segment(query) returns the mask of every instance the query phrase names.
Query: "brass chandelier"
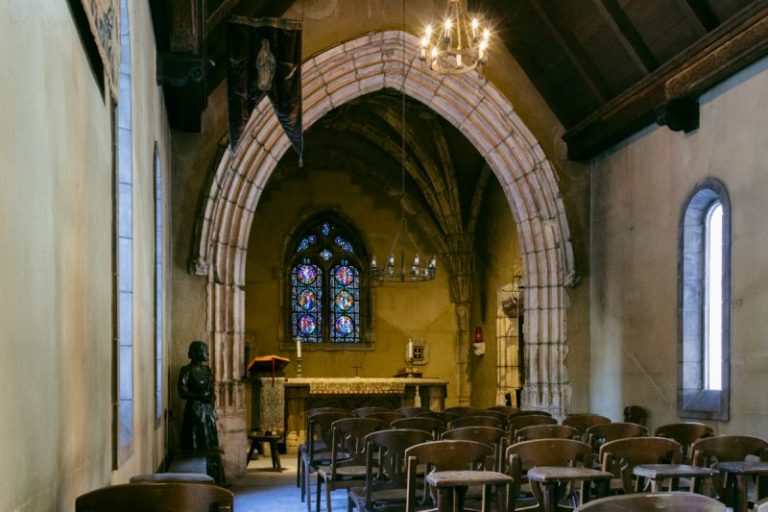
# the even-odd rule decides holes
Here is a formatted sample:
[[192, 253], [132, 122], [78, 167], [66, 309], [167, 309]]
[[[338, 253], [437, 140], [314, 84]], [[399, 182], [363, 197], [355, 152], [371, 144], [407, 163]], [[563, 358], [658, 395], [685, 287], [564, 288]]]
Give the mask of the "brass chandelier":
[[487, 62], [488, 50], [491, 32], [489, 28], [485, 26], [480, 18], [469, 14], [466, 5], [466, 0], [448, 0], [446, 13], [442, 21], [434, 26], [430, 24], [426, 26], [420, 41], [420, 58], [427, 62], [430, 69], [443, 74], [462, 74], [481, 67]]

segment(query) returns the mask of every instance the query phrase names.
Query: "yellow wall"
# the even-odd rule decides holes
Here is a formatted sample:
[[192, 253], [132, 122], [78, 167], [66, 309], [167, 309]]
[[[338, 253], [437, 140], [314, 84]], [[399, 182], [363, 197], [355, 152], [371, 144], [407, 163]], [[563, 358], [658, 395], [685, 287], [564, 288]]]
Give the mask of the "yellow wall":
[[154, 366], [152, 311], [153, 224], [151, 200], [154, 141], [159, 140], [165, 163], [169, 161], [162, 103], [154, 78], [154, 54], [147, 2], [134, 2], [135, 38], [147, 47], [135, 53], [137, 72], [134, 76], [135, 250], [136, 321], [135, 326], [135, 454], [118, 473], [112, 474], [111, 440], [112, 322], [113, 170], [111, 105], [99, 91], [66, 2], [10, 0], [0, 4], [0, 64], [3, 70], [0, 82], [0, 176], [0, 221], [1, 245], [0, 298], [0, 409], [4, 410], [0, 440], [0, 510], [30, 511], [73, 510], [76, 495], [113, 481], [125, 481], [130, 473], [153, 470], [163, 456], [163, 429], [154, 430], [152, 373]]
[[[294, 351], [282, 351], [278, 341], [285, 335], [283, 310], [280, 304], [285, 238], [309, 214], [329, 208], [339, 211], [353, 223], [379, 261], [384, 261], [399, 223], [398, 199], [343, 171], [308, 169], [270, 184], [262, 195], [252, 226], [246, 271], [246, 337], [253, 350], [252, 355], [279, 354], [294, 359]], [[450, 380], [448, 402], [456, 402], [454, 352], [456, 325], [454, 308], [450, 300], [448, 273], [445, 262], [438, 259], [438, 276], [436, 281], [416, 284], [390, 283], [372, 289], [372, 331], [375, 348], [371, 351], [333, 351], [315, 350], [304, 344], [302, 369], [305, 377], [347, 377], [356, 375], [353, 366], [361, 366], [359, 375], [365, 377], [388, 377], [404, 366], [405, 347], [409, 336], [423, 337], [429, 344], [430, 360], [423, 375]], [[411, 230], [419, 247], [427, 256], [436, 252], [411, 219]], [[295, 376], [296, 366], [292, 364], [285, 369], [289, 376]]]

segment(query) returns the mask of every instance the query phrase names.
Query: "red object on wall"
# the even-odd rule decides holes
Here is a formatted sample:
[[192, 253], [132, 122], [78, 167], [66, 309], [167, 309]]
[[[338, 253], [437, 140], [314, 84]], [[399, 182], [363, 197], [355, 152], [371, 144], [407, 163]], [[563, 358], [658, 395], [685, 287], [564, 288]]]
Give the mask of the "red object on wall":
[[483, 343], [484, 339], [482, 327], [479, 326], [475, 328], [474, 337], [474, 342], [477, 343]]

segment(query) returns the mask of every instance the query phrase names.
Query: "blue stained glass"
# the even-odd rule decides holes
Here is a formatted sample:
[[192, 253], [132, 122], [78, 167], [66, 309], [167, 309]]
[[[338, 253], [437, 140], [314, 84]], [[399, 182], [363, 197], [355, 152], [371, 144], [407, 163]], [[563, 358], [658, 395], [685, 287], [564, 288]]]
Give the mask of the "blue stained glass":
[[354, 252], [352, 244], [340, 236], [336, 236], [334, 239], [334, 243], [340, 247], [345, 251], [350, 253], [354, 253]]
[[354, 299], [351, 293], [345, 290], [341, 290], [335, 297], [335, 304], [337, 309], [341, 311], [346, 311], [350, 309], [353, 305]]
[[333, 255], [329, 250], [325, 249], [320, 253], [321, 258], [325, 261], [328, 261]]
[[297, 253], [305, 250], [317, 242], [317, 237], [314, 235], [310, 235], [302, 239], [297, 248]]
[[310, 265], [304, 265], [300, 266], [298, 270], [298, 278], [301, 284], [311, 284], [316, 280], [317, 276], [317, 271], [315, 267]]
[[307, 336], [311, 336], [316, 332], [317, 328], [317, 323], [313, 315], [306, 314], [299, 317], [299, 326], [301, 334]]
[[354, 278], [354, 272], [352, 268], [348, 266], [344, 265], [336, 268], [334, 275], [335, 279], [340, 285], [347, 286], [351, 284]]
[[350, 316], [346, 315], [342, 315], [336, 318], [335, 327], [336, 331], [343, 336], [347, 336], [351, 335], [354, 331], [354, 321]]
[[321, 232], [324, 236], [328, 236], [333, 228], [329, 223], [326, 222], [321, 225]]
[[311, 310], [315, 309], [317, 303], [316, 296], [314, 292], [310, 290], [304, 290], [299, 296], [298, 302], [301, 307], [305, 310]]

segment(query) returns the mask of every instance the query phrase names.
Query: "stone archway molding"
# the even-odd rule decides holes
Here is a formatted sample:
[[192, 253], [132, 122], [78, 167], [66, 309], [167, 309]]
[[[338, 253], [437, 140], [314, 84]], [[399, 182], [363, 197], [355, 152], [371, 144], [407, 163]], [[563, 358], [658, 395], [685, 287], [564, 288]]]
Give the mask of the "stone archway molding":
[[[331, 48], [307, 60], [302, 66], [303, 82], [302, 86], [304, 131], [334, 108], [361, 96], [389, 87], [405, 93], [428, 106], [459, 129], [477, 148], [503, 187], [516, 223], [524, 268], [524, 301], [526, 305], [526, 384], [523, 394], [524, 407], [550, 410], [554, 415], [567, 413], [571, 391], [565, 363], [567, 354], [566, 335], [567, 287], [575, 276], [568, 223], [554, 170], [538, 143], [503, 94], [477, 74], [436, 76], [419, 61], [417, 37], [396, 30], [370, 34]], [[215, 172], [208, 195], [192, 268], [195, 273], [207, 276], [207, 321], [218, 388], [217, 393], [225, 465], [230, 473], [238, 474], [245, 470], [245, 418], [244, 385], [241, 381], [244, 352], [244, 292], [246, 256], [251, 225], [258, 200], [275, 167], [290, 145], [266, 97], [254, 110], [235, 151], [227, 151]], [[459, 395], [468, 394], [469, 383], [466, 362], [470, 348], [458, 348], [465, 355], [459, 363]]]

